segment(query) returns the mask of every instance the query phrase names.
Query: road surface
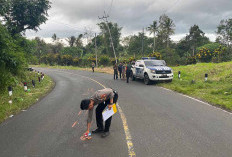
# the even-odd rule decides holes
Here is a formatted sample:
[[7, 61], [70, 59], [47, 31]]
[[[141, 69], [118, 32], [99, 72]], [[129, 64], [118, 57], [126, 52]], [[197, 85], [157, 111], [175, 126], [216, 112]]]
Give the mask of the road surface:
[[[232, 156], [232, 115], [219, 109], [191, 99], [177, 93], [163, 89], [154, 85], [147, 86], [141, 81], [127, 83], [121, 80], [114, 80], [112, 75], [100, 73], [94, 73], [83, 71], [51, 69], [39, 68], [39, 71], [43, 72], [51, 76], [56, 83], [54, 90], [39, 102], [35, 104], [26, 111], [19, 114], [7, 120], [0, 125], [0, 156], [3, 157], [126, 157], [130, 156], [145, 157], [228, 157]], [[107, 138], [103, 139], [98, 135], [93, 135], [91, 140], [81, 142], [80, 137], [86, 130], [86, 122], [87, 116], [84, 111], [78, 116], [80, 109], [80, 101], [85, 98], [89, 97], [95, 91], [104, 87], [108, 87], [113, 88], [119, 92], [119, 99], [118, 104], [121, 109], [112, 119], [110, 134]], [[91, 129], [96, 129], [96, 124], [94, 119]]]

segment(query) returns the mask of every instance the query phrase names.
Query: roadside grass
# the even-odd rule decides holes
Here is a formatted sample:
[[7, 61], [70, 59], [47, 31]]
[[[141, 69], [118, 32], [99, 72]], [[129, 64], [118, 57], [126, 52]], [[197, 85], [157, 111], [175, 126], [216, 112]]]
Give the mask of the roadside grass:
[[[13, 94], [10, 99], [8, 92], [7, 90], [5, 93], [0, 94], [0, 123], [7, 119], [10, 115], [14, 115], [18, 113], [22, 110], [25, 110], [44, 96], [50, 91], [52, 90], [55, 84], [54, 82], [49, 76], [45, 75], [44, 81], [43, 79], [40, 84], [38, 81], [38, 74], [34, 72], [28, 72], [30, 71], [26, 72], [26, 80], [28, 87], [28, 91], [26, 92], [25, 93], [23, 83], [19, 83], [14, 87], [13, 88]], [[34, 79], [36, 84], [34, 89], [31, 82], [33, 78]], [[8, 100], [12, 100], [13, 102], [11, 105]]]
[[[226, 110], [232, 111], [232, 62], [225, 62], [223, 63], [200, 63], [195, 65], [181, 66], [177, 67], [173, 67], [174, 73], [174, 78], [172, 83], [160, 83], [157, 85], [167, 88], [199, 99], [209, 103], [213, 105], [218, 106]], [[178, 71], [181, 71], [181, 79], [178, 79]], [[208, 79], [205, 83], [205, 73], [209, 74], [208, 75]]]
[[[194, 65], [180, 66], [176, 67], [172, 67], [174, 71], [174, 80], [170, 83], [158, 83], [155, 85], [164, 87], [183, 94], [188, 95], [201, 100], [229, 111], [232, 111], [232, 62], [226, 62], [222, 63], [199, 63]], [[35, 66], [32, 67], [46, 67], [51, 68], [64, 69], [83, 70], [92, 71], [92, 68], [84, 68], [68, 66], [49, 66], [45, 65]], [[98, 72], [113, 74], [113, 67], [104, 67], [102, 68], [95, 68], [95, 71]], [[205, 73], [209, 74], [208, 75], [208, 81], [205, 82]], [[178, 71], [181, 71], [181, 79], [178, 79]]]
[[[67, 66], [62, 66], [54, 65], [56, 66], [51, 66], [44, 64], [40, 64], [42, 65], [31, 65], [31, 67], [45, 67], [43, 68], [47, 67], [45, 68], [60, 69], [75, 70], [79, 70], [92, 71], [92, 68], [90, 67], [83, 67]], [[96, 67], [94, 68], [95, 72], [106, 73], [113, 74], [113, 66], [111, 67], [100, 67], [96, 68]]]

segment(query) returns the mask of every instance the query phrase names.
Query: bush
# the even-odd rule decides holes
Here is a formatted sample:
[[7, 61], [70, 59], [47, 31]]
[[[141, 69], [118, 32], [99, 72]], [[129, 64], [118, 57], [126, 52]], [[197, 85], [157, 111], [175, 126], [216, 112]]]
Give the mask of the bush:
[[197, 63], [196, 56], [191, 56], [187, 58], [187, 64], [196, 64]]
[[72, 63], [73, 59], [71, 55], [63, 55], [61, 58], [61, 64], [63, 65], [67, 65], [68, 66], [72, 65]]
[[109, 57], [104, 55], [102, 56], [100, 56], [99, 60], [99, 64], [105, 66], [109, 65], [110, 61]]
[[79, 59], [78, 58], [74, 58], [73, 60], [73, 64], [74, 66], [78, 66], [79, 62]]
[[213, 52], [208, 49], [204, 47], [202, 48], [198, 51], [198, 52], [196, 56], [201, 62], [210, 62], [211, 61], [213, 56]]
[[152, 52], [154, 53], [149, 54], [149, 57], [155, 57], [159, 60], [163, 59], [162, 58], [162, 57], [161, 53], [157, 52]]

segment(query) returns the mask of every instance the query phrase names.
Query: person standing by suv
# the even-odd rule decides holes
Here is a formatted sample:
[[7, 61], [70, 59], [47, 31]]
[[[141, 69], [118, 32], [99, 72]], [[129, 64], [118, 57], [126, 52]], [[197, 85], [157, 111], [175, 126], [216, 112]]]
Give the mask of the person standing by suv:
[[131, 75], [131, 67], [132, 67], [129, 61], [126, 68], [126, 73], [127, 83], [129, 83], [129, 78]]
[[119, 76], [121, 80], [122, 72], [122, 63], [120, 63], [118, 67], [119, 75]]

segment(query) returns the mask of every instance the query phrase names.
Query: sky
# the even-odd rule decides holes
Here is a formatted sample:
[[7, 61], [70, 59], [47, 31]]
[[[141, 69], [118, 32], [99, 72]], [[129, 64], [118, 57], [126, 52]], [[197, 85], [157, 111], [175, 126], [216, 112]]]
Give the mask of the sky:
[[43, 38], [48, 42], [51, 40], [51, 36], [55, 33], [60, 39], [69, 37], [73, 35], [76, 36], [85, 32], [99, 33], [99, 29], [96, 24], [102, 21], [97, 17], [102, 17], [104, 14], [104, 10], [109, 16], [109, 21], [116, 23], [121, 27], [123, 27], [122, 32], [122, 37], [137, 34], [143, 30], [141, 29], [148, 27], [154, 20], [158, 21], [160, 16], [165, 13], [167, 15], [175, 22], [175, 35], [171, 36], [173, 41], [178, 41], [188, 34], [190, 27], [197, 23], [200, 28], [211, 41], [215, 41], [217, 27], [222, 19], [227, 19], [232, 18], [232, 0], [50, 0], [51, 4], [51, 8], [48, 12], [49, 16], [45, 24], [41, 24], [39, 32], [29, 31], [26, 32], [27, 38], [33, 38], [37, 36]]

